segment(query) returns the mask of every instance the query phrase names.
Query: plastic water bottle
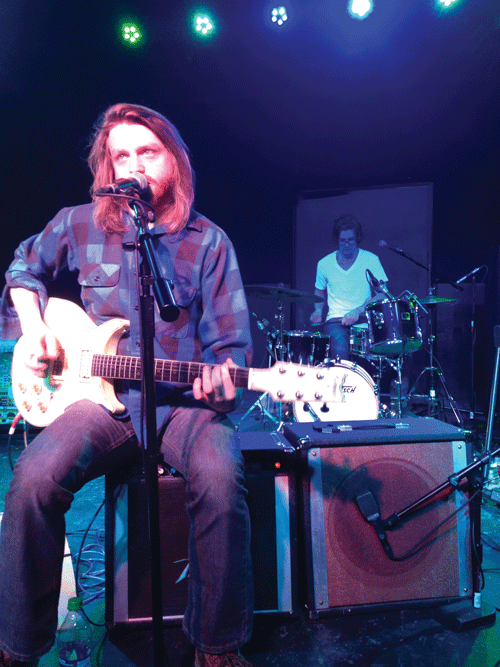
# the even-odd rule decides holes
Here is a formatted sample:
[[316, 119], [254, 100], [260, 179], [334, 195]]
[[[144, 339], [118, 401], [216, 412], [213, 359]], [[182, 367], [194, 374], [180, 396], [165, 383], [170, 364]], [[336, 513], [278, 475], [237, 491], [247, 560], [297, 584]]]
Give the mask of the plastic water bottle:
[[59, 667], [91, 667], [91, 628], [82, 611], [82, 600], [79, 596], [68, 599], [68, 611], [66, 616], [58, 630], [57, 637], [57, 645], [59, 657]]

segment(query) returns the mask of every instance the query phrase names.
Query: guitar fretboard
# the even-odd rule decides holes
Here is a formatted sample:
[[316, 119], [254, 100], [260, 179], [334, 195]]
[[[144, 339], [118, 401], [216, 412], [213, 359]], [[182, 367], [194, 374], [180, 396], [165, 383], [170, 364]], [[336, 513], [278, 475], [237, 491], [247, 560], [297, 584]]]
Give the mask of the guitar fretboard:
[[[104, 355], [94, 354], [92, 358], [91, 375], [111, 379], [131, 379], [140, 380], [142, 376], [141, 358], [121, 355]], [[196, 362], [191, 362], [155, 359], [154, 364], [155, 382], [167, 382], [191, 385], [197, 377], [201, 377], [204, 364]], [[229, 369], [232, 381], [237, 388], [247, 388], [248, 384], [249, 369], [237, 367]], [[215, 367], [209, 365], [210, 370]]]

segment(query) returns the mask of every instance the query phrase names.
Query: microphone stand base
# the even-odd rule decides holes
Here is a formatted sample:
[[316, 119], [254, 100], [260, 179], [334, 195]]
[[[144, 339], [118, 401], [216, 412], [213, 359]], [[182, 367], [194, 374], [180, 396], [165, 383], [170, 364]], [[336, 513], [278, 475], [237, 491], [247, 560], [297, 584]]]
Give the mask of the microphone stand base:
[[453, 631], [458, 632], [466, 631], [471, 629], [493, 625], [496, 619], [496, 612], [494, 607], [483, 600], [480, 608], [475, 608], [470, 599], [461, 601], [440, 607], [436, 610], [434, 615], [437, 621], [447, 628]]

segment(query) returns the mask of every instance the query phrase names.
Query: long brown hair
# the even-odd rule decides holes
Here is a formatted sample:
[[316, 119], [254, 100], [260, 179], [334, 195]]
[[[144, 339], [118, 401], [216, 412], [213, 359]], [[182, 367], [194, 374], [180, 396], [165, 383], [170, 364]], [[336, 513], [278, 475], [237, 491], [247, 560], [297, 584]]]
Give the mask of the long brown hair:
[[114, 172], [107, 143], [110, 130], [115, 126], [122, 123], [143, 125], [152, 131], [175, 158], [175, 165], [172, 189], [172, 205], [167, 216], [161, 222], [173, 233], [183, 229], [187, 223], [194, 198], [194, 176], [188, 154], [188, 150], [175, 126], [159, 113], [139, 105], [121, 103], [112, 106], [105, 111], [96, 124], [88, 160], [89, 167], [94, 177], [91, 194], [96, 204], [94, 215], [94, 221], [97, 227], [110, 232], [124, 230], [123, 215], [124, 205], [122, 200], [111, 197], [95, 197], [94, 192], [114, 180]]

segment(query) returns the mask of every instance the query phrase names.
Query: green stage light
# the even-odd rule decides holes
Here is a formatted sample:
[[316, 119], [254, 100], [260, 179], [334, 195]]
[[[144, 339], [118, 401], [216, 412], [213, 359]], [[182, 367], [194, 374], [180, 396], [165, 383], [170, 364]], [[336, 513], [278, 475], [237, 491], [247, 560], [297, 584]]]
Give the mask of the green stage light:
[[122, 24], [122, 28], [121, 33], [123, 42], [132, 46], [137, 45], [142, 39], [142, 35], [140, 29], [136, 23], [127, 22]]
[[195, 34], [202, 38], [206, 38], [214, 36], [215, 32], [215, 22], [209, 14], [205, 13], [196, 13], [193, 17], [193, 26]]

